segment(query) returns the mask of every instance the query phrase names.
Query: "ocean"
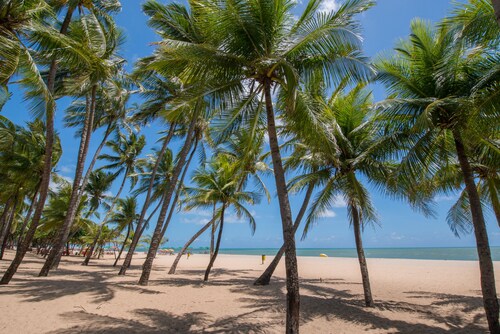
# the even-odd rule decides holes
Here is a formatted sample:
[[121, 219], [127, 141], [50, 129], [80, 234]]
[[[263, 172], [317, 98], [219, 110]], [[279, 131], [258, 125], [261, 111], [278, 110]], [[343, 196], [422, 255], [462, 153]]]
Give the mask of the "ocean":
[[[366, 248], [365, 253], [366, 257], [371, 258], [404, 259], [441, 260], [454, 260], [473, 261], [478, 259], [476, 248], [469, 248]], [[317, 257], [321, 254], [325, 254], [331, 257], [357, 258], [356, 248], [349, 249], [331, 248], [301, 248], [297, 250], [297, 256], [302, 256]], [[274, 256], [278, 250], [277, 248], [226, 248], [219, 251], [220, 254], [253, 255], [260, 255], [264, 254], [268, 256]], [[494, 261], [500, 261], [500, 247], [491, 247], [492, 257]], [[189, 250], [193, 253], [203, 253], [208, 252], [208, 248], [194, 248]], [[176, 252], [180, 250], [175, 248]]]

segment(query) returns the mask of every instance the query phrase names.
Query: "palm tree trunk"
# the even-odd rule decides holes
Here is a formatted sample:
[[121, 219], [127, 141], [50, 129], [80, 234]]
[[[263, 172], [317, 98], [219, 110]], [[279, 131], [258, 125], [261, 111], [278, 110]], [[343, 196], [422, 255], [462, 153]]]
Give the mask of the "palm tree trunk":
[[165, 197], [165, 199], [161, 209], [157, 224], [152, 236], [150, 245], [147, 256], [143, 265], [142, 273], [138, 283], [141, 285], [147, 285], [152, 267], [152, 264], [159, 246], [161, 239], [161, 232], [168, 208], [172, 198], [172, 195], [178, 182], [179, 176], [185, 164], [187, 156], [191, 147], [194, 136], [195, 125], [198, 119], [198, 109], [196, 109], [192, 116], [186, 136], [186, 140], [179, 154], [179, 159], [174, 168]]
[[175, 274], [176, 269], [179, 262], [182, 256], [190, 245], [202, 234], [210, 227], [214, 224], [217, 218], [218, 217], [214, 215], [210, 221], [200, 229], [197, 233], [192, 236], [190, 240], [185, 244], [181, 250], [177, 255], [168, 273], [169, 274]]
[[492, 0], [492, 2], [495, 14], [496, 19], [499, 26], [500, 26], [500, 0]]
[[162, 231], [161, 230], [160, 240], [163, 239], [172, 217], [181, 192], [184, 181], [186, 175], [191, 162], [198, 145], [198, 140], [195, 140], [195, 142], [191, 153], [185, 165], [178, 185], [176, 190], [175, 197], [174, 197], [172, 205], [165, 223], [164, 224]]
[[131, 222], [130, 224], [127, 225], [127, 232], [124, 240], [117, 257], [116, 258], [114, 263], [113, 266], [114, 267], [116, 266], [126, 245], [126, 243], [130, 235], [131, 230], [132, 226]]
[[20, 235], [19, 235], [17, 243], [18, 247], [22, 242], [23, 236], [32, 214], [37, 201], [36, 200], [37, 197], [39, 193], [39, 187], [38, 187], [33, 196], [27, 213], [20, 231]]
[[119, 190], [114, 198], [112, 203], [107, 213], [102, 222], [97, 234], [94, 239], [89, 251], [86, 255], [86, 256], [82, 264], [83, 265], [87, 266], [90, 260], [92, 255], [101, 235], [105, 225], [106, 225], [109, 216], [112, 212], [120, 196], [126, 182], [128, 176], [129, 170], [128, 166], [125, 171], [123, 179], [121, 184]]
[[96, 104], [96, 94], [97, 86], [95, 85], [91, 89], [90, 104], [87, 97], [87, 108], [78, 155], [77, 164], [73, 186], [67, 213], [63, 225], [58, 234], [52, 249], [39, 274], [39, 277], [47, 276], [49, 272], [58, 261], [57, 258], [61, 256], [62, 250], [66, 242], [79, 205], [78, 201], [84, 165], [91, 136]]
[[104, 136], [95, 152], [88, 168], [83, 179], [82, 178], [82, 183], [80, 188], [81, 190], [79, 195], [80, 199], [83, 194], [87, 185], [90, 175], [92, 172], [98, 157], [100, 153], [105, 145], [110, 134], [111, 134], [112, 124], [109, 124], [106, 129]]
[[368, 307], [373, 307], [374, 305], [371, 290], [367, 265], [363, 247], [362, 243], [361, 228], [361, 224], [358, 209], [354, 205], [350, 205], [354, 231], [356, 246], [361, 273], [365, 300], [365, 305]]
[[[210, 256], [212, 257], [214, 252], [215, 238], [215, 224], [212, 224], [211, 228], [211, 232], [210, 249]], [[216, 208], [216, 203], [214, 203], [213, 212], [213, 216], [215, 216]]]
[[493, 209], [497, 222], [500, 228], [500, 202], [498, 196], [498, 191], [495, 184], [495, 180], [491, 178], [490, 177], [487, 181], [488, 185], [488, 188]]
[[215, 261], [219, 251], [222, 233], [223, 232], [224, 220], [225, 204], [223, 203], [219, 228], [219, 231], [215, 248], [213, 256], [211, 256], [210, 261], [206, 269], [204, 277], [204, 281], [208, 281], [209, 275], [213, 265]]
[[119, 272], [119, 275], [125, 275], [126, 272], [131, 263], [132, 258], [141, 236], [142, 227], [146, 212], [149, 207], [154, 183], [159, 166], [164, 155], [167, 150], [168, 145], [175, 132], [176, 124], [172, 123], [169, 130], [168, 134], [163, 143], [163, 145], [159, 153], [151, 174], [150, 182], [139, 220], [138, 220], [135, 232], [133, 236], [132, 241], [126, 256], [122, 265]]
[[490, 332], [496, 334], [500, 333], [499, 315], [499, 307], [496, 290], [495, 282], [494, 269], [489, 244], [488, 237], [480, 200], [471, 167], [467, 157], [466, 149], [460, 134], [456, 129], [453, 133], [457, 154], [464, 180], [467, 193], [469, 197], [470, 206], [479, 260], [481, 279], [481, 285], [483, 297], [483, 303], [487, 319]]
[[2, 214], [0, 217], [0, 235], [2, 230], [3, 231], [5, 225], [8, 219], [8, 217], [10, 209], [10, 205], [12, 201], [12, 197], [9, 197], [4, 206]]
[[287, 301], [286, 334], [299, 334], [300, 305], [299, 280], [294, 233], [291, 211], [280, 151], [277, 136], [271, 92], [271, 80], [267, 78], [264, 82], [264, 87], [268, 133], [275, 179], [278, 198], [279, 202], [285, 248], [286, 285], [287, 289]]
[[[272, 261], [263, 273], [253, 284], [262, 286], [263, 285], [269, 285], [271, 278], [281, 259], [285, 252], [285, 244], [283, 244], [276, 255]], [[294, 224], [294, 232], [295, 234], [305, 213], [307, 208], [314, 189], [314, 184], [310, 183], [307, 189], [302, 205], [296, 218]]]
[[10, 234], [10, 230], [12, 226], [13, 221], [15, 217], [16, 212], [18, 203], [18, 193], [14, 198], [14, 204], [11, 211], [8, 219], [4, 225], [2, 231], [0, 238], [0, 260], [2, 260], [7, 243], [8, 238]]
[[[42, 179], [40, 189], [40, 195], [30, 227], [25, 237], [21, 246], [17, 249], [15, 257], [2, 278], [0, 284], [8, 284], [17, 271], [31, 243], [32, 239], [39, 224], [40, 220], [48, 193], [51, 175], [52, 165], [52, 159], [54, 140], [54, 122], [55, 104], [52, 102], [46, 102], [46, 135], [45, 156], [42, 175]], [[55, 78], [58, 66], [56, 59], [53, 59], [49, 68], [47, 80], [47, 88], [51, 95], [54, 91]], [[66, 14], [60, 29], [60, 34], [66, 35], [75, 7], [69, 6]]]

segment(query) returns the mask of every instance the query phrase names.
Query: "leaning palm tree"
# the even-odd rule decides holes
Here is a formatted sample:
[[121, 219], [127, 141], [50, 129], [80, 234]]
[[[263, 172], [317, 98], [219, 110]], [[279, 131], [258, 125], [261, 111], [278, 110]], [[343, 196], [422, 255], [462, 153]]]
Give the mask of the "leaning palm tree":
[[444, 25], [435, 29], [429, 24], [420, 20], [414, 20], [411, 25], [411, 37], [399, 44], [394, 55], [382, 57], [375, 63], [379, 72], [378, 79], [385, 84], [391, 97], [379, 104], [382, 119], [394, 139], [394, 147], [399, 155], [403, 157], [398, 172], [400, 181], [417, 184], [432, 176], [441, 166], [458, 162], [469, 201], [479, 260], [483, 301], [489, 328], [492, 333], [500, 333], [499, 310], [493, 266], [483, 211], [471, 164], [472, 157], [471, 145], [479, 141], [490, 142], [497, 136], [500, 116], [497, 96], [499, 92], [498, 75], [498, 54], [486, 48], [470, 48]]
[[[223, 105], [225, 110], [232, 110], [237, 114], [247, 115], [261, 110], [265, 106], [273, 166], [282, 222], [283, 236], [286, 243], [287, 300], [287, 333], [296, 333], [299, 329], [299, 299], [298, 272], [292, 218], [276, 130], [272, 90], [283, 90], [286, 94], [289, 108], [283, 111], [288, 114], [293, 112], [293, 101], [298, 86], [312, 74], [319, 71], [333, 84], [349, 73], [354, 78], [365, 78], [371, 74], [360, 55], [361, 43], [358, 26], [354, 20], [355, 15], [365, 10], [371, 5], [371, 1], [355, 0], [346, 1], [336, 12], [324, 13], [319, 10], [322, 1], [310, 0], [297, 20], [293, 12], [296, 3], [288, 0], [253, 0], [236, 2], [227, 0], [202, 2], [192, 1], [189, 8], [178, 4], [162, 5], [155, 1], [145, 2], [144, 11], [151, 17], [149, 23], [155, 28], [162, 39], [148, 67], [165, 75], [179, 78], [187, 89], [178, 101], [194, 101], [201, 97], [211, 98], [211, 103]], [[230, 119], [244, 120], [249, 117], [234, 117]]]
[[259, 202], [260, 197], [258, 193], [243, 191], [239, 189], [239, 181], [235, 176], [237, 166], [231, 163], [231, 161], [226, 155], [218, 155], [207, 166], [197, 170], [192, 179], [196, 187], [188, 187], [184, 189], [187, 194], [185, 210], [189, 210], [195, 208], [211, 208], [215, 205], [220, 205], [220, 220], [218, 226], [219, 229], [215, 248], [205, 272], [204, 281], [208, 280], [210, 272], [219, 252], [224, 225], [224, 221], [226, 210], [233, 208], [236, 212], [239, 218], [245, 217], [249, 223], [253, 234], [256, 226], [254, 218], [244, 204], [255, 204]]
[[73, 22], [70, 27], [70, 35], [80, 43], [81, 47], [89, 50], [94, 56], [89, 67], [68, 68], [69, 75], [65, 78], [61, 90], [77, 97], [85, 99], [86, 103], [86, 114], [83, 126], [74, 179], [73, 194], [66, 220], [38, 276], [47, 276], [50, 270], [58, 265], [62, 248], [68, 237], [73, 221], [73, 217], [79, 198], [83, 195], [79, 190], [81, 186], [84, 167], [87, 155], [93, 127], [97, 100], [97, 87], [118, 72], [124, 60], [115, 55], [122, 41], [121, 33], [109, 16], [100, 20], [98, 14], [92, 9], [81, 15], [78, 20]]
[[[53, 153], [55, 132], [54, 127], [54, 116], [56, 107], [55, 100], [55, 84], [58, 68], [61, 63], [87, 65], [93, 57], [92, 53], [82, 52], [79, 44], [65, 38], [75, 9], [78, 5], [82, 7], [89, 6], [89, 2], [71, 1], [57, 2], [56, 12], [63, 8], [67, 9], [58, 32], [47, 27], [38, 25], [40, 10], [44, 11], [47, 7], [45, 1], [12, 1], [4, 0], [2, 4], [1, 15], [5, 15], [2, 19], [2, 33], [0, 39], [2, 69], [10, 69], [6, 75], [3, 71], [1, 75], [3, 82], [0, 83], [3, 92], [0, 97], [1, 102], [5, 102], [5, 83], [12, 73], [13, 69], [26, 73], [22, 80], [23, 84], [29, 87], [30, 95], [42, 99], [46, 118], [46, 134], [44, 167], [39, 192], [39, 196], [33, 216], [31, 225], [22, 243], [18, 248], [14, 259], [1, 280], [1, 284], [8, 284], [16, 272], [24, 257], [39, 224], [48, 194], [53, 162]], [[30, 39], [22, 30], [30, 31], [39, 43], [34, 44], [34, 49], [39, 48], [40, 55], [49, 62], [47, 77], [44, 82], [33, 61], [33, 56], [25, 50], [24, 45], [17, 36]], [[6, 61], [11, 64], [16, 64], [17, 68], [10, 66], [4, 66]], [[111, 8], [113, 0], [107, 5], [100, 8]], [[26, 15], [35, 15], [27, 19]], [[15, 24], [9, 25], [12, 19]]]
[[107, 144], [111, 149], [114, 154], [103, 154], [98, 158], [102, 160], [106, 160], [110, 163], [101, 167], [101, 168], [115, 171], [115, 176], [117, 176], [123, 172], [123, 178], [118, 191], [115, 196], [110, 206], [107, 210], [107, 213], [102, 222], [97, 232], [94, 240], [83, 263], [84, 265], [88, 265], [93, 252], [101, 233], [108, 221], [109, 216], [111, 215], [118, 200], [124, 188], [127, 179], [131, 179], [131, 188], [133, 188], [137, 181], [136, 173], [138, 157], [141, 153], [146, 143], [144, 135], [138, 136], [133, 132], [131, 135], [127, 137], [122, 134], [118, 134], [116, 140], [107, 142]]

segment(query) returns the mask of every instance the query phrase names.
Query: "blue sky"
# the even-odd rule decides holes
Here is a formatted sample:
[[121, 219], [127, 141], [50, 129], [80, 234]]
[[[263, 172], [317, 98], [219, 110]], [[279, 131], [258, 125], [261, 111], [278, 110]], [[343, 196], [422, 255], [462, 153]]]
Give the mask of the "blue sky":
[[[429, 219], [413, 211], [405, 203], [392, 201], [382, 196], [373, 190], [373, 200], [379, 214], [381, 227], [367, 227], [363, 235], [365, 247], [449, 247], [474, 246], [475, 242], [472, 235], [458, 239], [451, 233], [445, 220], [447, 210], [453, 203], [454, 197], [442, 196], [437, 197], [438, 211], [438, 219]], [[379, 0], [377, 5], [359, 17], [364, 29], [364, 46], [367, 56], [374, 56], [380, 52], [390, 50], [398, 39], [408, 36], [410, 22], [415, 16], [435, 22], [445, 16], [453, 6], [448, 0]], [[222, 248], [249, 247], [280, 247], [282, 240], [281, 224], [277, 200], [274, 194], [274, 178], [266, 178], [266, 183], [274, 197], [269, 205], [264, 199], [261, 204], [251, 208], [257, 221], [257, 231], [253, 237], [247, 224], [240, 221], [233, 215], [228, 216], [222, 243]], [[118, 25], [124, 29], [127, 41], [122, 50], [122, 54], [128, 61], [130, 66], [139, 58], [150, 54], [155, 46], [150, 45], [158, 38], [146, 24], [146, 17], [141, 11], [141, 1], [131, 0], [122, 0], [123, 9], [117, 18]], [[354, 239], [352, 230], [349, 226], [344, 204], [340, 199], [324, 218], [311, 230], [307, 239], [303, 241], [298, 241], [298, 247], [316, 247], [349, 248], [354, 247]], [[209, 212], [197, 211], [176, 213], [167, 232], [170, 247], [180, 246], [210, 218]], [[61, 137], [64, 151], [58, 167], [59, 173], [71, 180], [75, 169], [78, 140], [74, 138], [74, 130], [63, 127], [61, 120], [68, 101], [59, 101], [56, 126]], [[19, 124], [29, 120], [30, 116], [26, 103], [22, 101], [22, 93], [14, 88], [12, 98], [1, 113]], [[155, 124], [142, 130], [148, 140], [148, 146], [143, 154], [148, 154], [158, 137], [157, 131], [164, 127], [160, 124]], [[500, 232], [492, 217], [488, 217], [488, 227], [491, 245], [500, 245]], [[302, 193], [291, 196], [292, 212], [296, 214], [302, 202]], [[94, 135], [90, 151], [94, 151], [103, 133], [98, 130]], [[207, 233], [198, 239], [194, 246], [208, 246], [209, 237]], [[384, 99], [384, 87], [374, 86], [374, 93], [377, 100]], [[337, 2], [330, 0], [325, 2], [325, 8], [336, 8]], [[199, 162], [193, 162], [194, 168]]]

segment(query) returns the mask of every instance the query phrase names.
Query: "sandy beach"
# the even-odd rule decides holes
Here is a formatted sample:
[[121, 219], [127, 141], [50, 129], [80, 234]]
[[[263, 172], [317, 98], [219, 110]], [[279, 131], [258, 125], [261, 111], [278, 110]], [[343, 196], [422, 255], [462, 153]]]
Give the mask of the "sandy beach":
[[[285, 319], [284, 270], [283, 260], [270, 286], [256, 287], [251, 284], [266, 266], [260, 265], [260, 256], [234, 255], [219, 255], [209, 283], [202, 282], [205, 267], [209, 260], [208, 255], [195, 255], [181, 261], [176, 275], [166, 275], [174, 256], [162, 255], [156, 259], [149, 286], [136, 286], [144, 253], [137, 255], [126, 277], [116, 275], [118, 269], [112, 267], [113, 256], [107, 255], [104, 259], [92, 261], [89, 267], [80, 266], [81, 258], [65, 257], [59, 269], [46, 278], [39, 278], [35, 276], [43, 263], [42, 259], [29, 253], [19, 273], [9, 286], [0, 286], [0, 333], [250, 333], [282, 333]], [[357, 260], [350, 258], [299, 257], [299, 266], [301, 282], [301, 333], [486, 333], [486, 324], [480, 291], [478, 263], [470, 261], [455, 261], [368, 259], [372, 289], [376, 304], [374, 308], [363, 308], [363, 293]], [[9, 250], [5, 260], [0, 262], [0, 272], [4, 271], [14, 253]], [[496, 277], [500, 277], [500, 264], [496, 262]]]

